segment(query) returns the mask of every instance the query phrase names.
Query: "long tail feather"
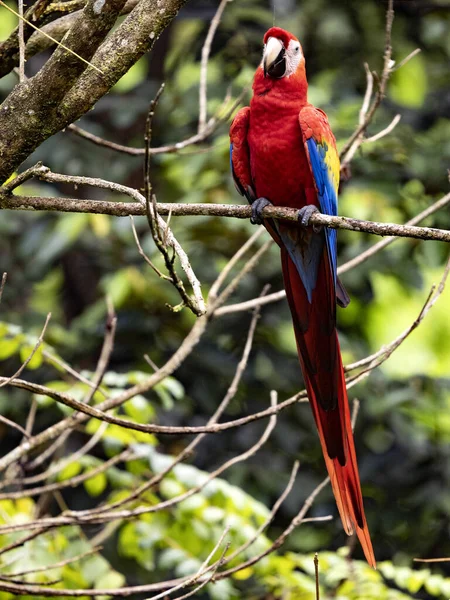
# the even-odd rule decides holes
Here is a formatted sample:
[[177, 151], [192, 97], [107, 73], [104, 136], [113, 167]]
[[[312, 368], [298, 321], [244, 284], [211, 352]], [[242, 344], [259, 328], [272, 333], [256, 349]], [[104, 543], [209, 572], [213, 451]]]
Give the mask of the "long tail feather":
[[321, 444], [332, 487], [344, 529], [349, 536], [356, 531], [368, 563], [375, 568], [376, 564], [364, 511], [347, 395], [344, 373], [335, 323], [336, 294], [333, 280], [325, 248], [318, 268], [316, 285], [310, 302], [298, 271], [286, 249], [282, 248], [281, 253], [284, 279], [287, 296], [292, 314], [300, 362], [313, 414], [318, 430]]

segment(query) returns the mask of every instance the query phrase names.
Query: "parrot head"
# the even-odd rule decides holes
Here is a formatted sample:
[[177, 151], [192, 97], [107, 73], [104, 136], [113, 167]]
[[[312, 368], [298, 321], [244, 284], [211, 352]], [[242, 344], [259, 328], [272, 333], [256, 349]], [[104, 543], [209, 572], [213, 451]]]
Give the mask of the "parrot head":
[[264, 76], [274, 79], [288, 78], [297, 73], [300, 67], [304, 69], [304, 58], [301, 46], [297, 38], [292, 34], [278, 27], [273, 27], [266, 32], [264, 39], [264, 47], [262, 65]]

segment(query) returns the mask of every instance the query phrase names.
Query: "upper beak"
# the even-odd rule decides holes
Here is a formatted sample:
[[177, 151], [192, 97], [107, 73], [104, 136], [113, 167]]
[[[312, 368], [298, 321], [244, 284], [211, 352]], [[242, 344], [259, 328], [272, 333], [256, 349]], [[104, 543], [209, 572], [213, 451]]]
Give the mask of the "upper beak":
[[285, 56], [285, 49], [282, 43], [278, 38], [270, 37], [267, 41], [263, 56], [263, 63], [264, 77], [268, 75], [277, 78], [283, 77], [286, 69]]

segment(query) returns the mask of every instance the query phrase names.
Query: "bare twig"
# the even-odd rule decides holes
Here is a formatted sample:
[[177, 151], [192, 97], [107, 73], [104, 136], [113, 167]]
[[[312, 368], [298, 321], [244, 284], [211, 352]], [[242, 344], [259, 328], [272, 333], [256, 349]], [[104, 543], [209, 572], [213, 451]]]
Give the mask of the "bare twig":
[[[102, 423], [95, 433], [88, 440], [85, 444], [69, 456], [63, 458], [50, 464], [49, 468], [45, 471], [36, 475], [24, 478], [20, 481], [24, 485], [31, 485], [45, 480], [61, 471], [68, 465], [76, 461], [93, 449], [102, 438], [108, 426], [108, 423]], [[55, 453], [58, 448], [66, 442], [73, 430], [69, 427], [62, 435], [58, 437], [52, 445], [37, 456], [35, 460], [25, 465], [25, 470], [32, 471], [42, 464], [51, 456]]]
[[413, 560], [414, 562], [429, 563], [437, 563], [450, 562], [450, 557], [445, 557], [441, 558], [434, 558], [428, 559], [414, 558]]
[[[107, 422], [148, 433], [166, 433], [170, 434], [183, 433], [203, 433], [223, 430], [241, 425], [257, 419], [272, 415], [276, 412], [273, 408], [235, 421], [221, 424], [215, 424], [211, 427], [179, 427], [152, 425], [144, 425], [109, 415], [98, 408], [88, 407], [66, 394], [58, 393], [45, 387], [20, 380], [15, 380], [11, 385], [24, 388], [34, 392], [48, 395], [58, 401], [84, 413]], [[351, 365], [351, 369], [367, 365], [366, 369], [354, 377], [350, 377], [347, 381], [347, 388], [351, 387], [389, 357], [415, 328], [419, 325], [443, 292], [450, 269], [450, 258], [437, 289], [433, 288], [423, 308], [414, 323], [388, 346], [381, 349], [378, 353]], [[297, 401], [301, 398], [306, 398], [306, 393], [302, 392], [283, 402], [283, 408]], [[2, 461], [0, 458], [0, 466]]]
[[0, 388], [10, 384], [15, 378], [19, 377], [28, 365], [39, 348], [43, 342], [46, 330], [51, 317], [51, 313], [48, 313], [46, 320], [40, 335], [36, 342], [34, 347], [29, 355], [16, 372], [11, 376], [5, 380], [0, 383]]
[[[218, 292], [223, 283], [235, 265], [256, 241], [266, 229], [262, 226], [257, 228], [255, 232], [238, 250], [221, 271], [216, 280], [211, 287], [208, 296], [208, 301], [211, 305], [216, 300]], [[262, 294], [260, 298], [265, 297]]]
[[56, 563], [27, 570], [11, 573], [13, 574], [3, 575], [8, 578], [23, 576], [40, 572], [45, 572], [49, 570], [56, 569], [81, 560], [86, 557], [98, 552], [103, 548], [99, 547], [95, 547], [75, 556], [67, 559], [62, 560]]
[[396, 64], [392, 67], [391, 72], [394, 72], [399, 69], [421, 52], [421, 48], [417, 48], [413, 51], [397, 64]]
[[267, 528], [273, 520], [281, 505], [292, 490], [299, 467], [299, 463], [297, 460], [293, 466], [288, 483], [285, 489], [274, 504], [268, 517], [248, 540], [231, 554], [227, 556], [226, 563], [228, 564], [255, 542], [258, 538]]
[[449, 258], [438, 286], [433, 286], [419, 314], [412, 324], [407, 328], [387, 346], [382, 347], [379, 351], [372, 355], [347, 367], [346, 370], [365, 367], [360, 373], [349, 379], [349, 383], [356, 383], [369, 374], [372, 370], [376, 368], [386, 361], [392, 354], [404, 341], [420, 324], [437, 301], [443, 292], [450, 272], [450, 258]]
[[[222, 401], [210, 419], [208, 420], [207, 427], [213, 427], [224, 412], [236, 394], [241, 379], [245, 371], [248, 361], [253, 342], [256, 327], [260, 312], [259, 309], [255, 309], [248, 332], [244, 350], [232, 381]], [[175, 466], [190, 456], [207, 434], [208, 433], [199, 433], [198, 436], [179, 453], [172, 463], [139, 487], [126, 497], [115, 503], [93, 509], [93, 512], [101, 512], [105, 510], [111, 510], [124, 505], [136, 499], [144, 493], [159, 484], [166, 475], [172, 471]]]
[[369, 76], [369, 67], [365, 65], [368, 81], [364, 103], [360, 115], [360, 122], [358, 127], [344, 146], [341, 151], [340, 156], [343, 168], [349, 164], [356, 151], [363, 141], [364, 135], [376, 112], [385, 95], [386, 87], [393, 65], [391, 60], [392, 52], [391, 39], [393, 19], [394, 19], [393, 0], [388, 0], [388, 6], [386, 14], [385, 39], [385, 44], [383, 66], [382, 74], [379, 80], [378, 89], [372, 102], [369, 107], [369, 85], [371, 95], [373, 80], [371, 73]]
[[201, 134], [205, 128], [207, 116], [207, 75], [209, 58], [212, 42], [223, 12], [229, 0], [221, 0], [217, 10], [211, 22], [201, 53], [200, 77], [199, 94], [199, 114], [198, 133]]
[[[247, 460], [257, 452], [268, 440], [276, 424], [276, 413], [270, 419], [261, 436], [255, 444], [246, 451], [228, 460], [212, 472], [198, 485], [179, 495], [149, 507], [139, 507], [135, 509], [127, 510], [104, 512], [98, 515], [89, 510], [85, 511], [68, 511], [59, 517], [51, 518], [44, 518], [20, 524], [8, 524], [0, 526], [0, 534], [18, 531], [25, 529], [31, 530], [46, 527], [58, 527], [63, 525], [78, 524], [102, 523], [120, 519], [129, 519], [145, 514], [154, 513], [173, 506], [200, 492], [214, 479], [234, 465]], [[276, 392], [271, 391], [271, 401], [272, 407], [276, 407], [277, 399]]]
[[19, 18], [18, 28], [19, 44], [19, 62], [20, 82], [23, 82], [25, 79], [25, 50], [24, 27], [24, 22], [23, 18], [24, 12], [23, 0], [18, 0]]
[[[205, 317], [198, 318], [191, 330], [177, 350], [165, 364], [155, 373], [149, 376], [147, 380], [136, 384], [119, 395], [108, 398], [97, 406], [98, 409], [106, 411], [121, 405], [128, 400], [151, 389], [166, 377], [173, 373], [193, 350], [200, 340], [205, 331], [208, 322]], [[25, 443], [21, 444], [0, 459], [0, 471], [5, 469], [35, 448], [56, 438], [64, 432], [78, 424], [84, 423], [87, 419], [86, 414], [77, 414], [62, 420], [32, 438]], [[12, 383], [17, 386], [17, 379]], [[27, 386], [27, 382], [21, 383]]]
[[319, 562], [318, 555], [316, 552], [314, 555], [314, 563], [315, 575], [316, 595], [316, 600], [320, 600], [320, 595], [319, 574]]
[[0, 556], [9, 552], [12, 550], [22, 546], [29, 541], [38, 537], [50, 529], [44, 526], [43, 528], [35, 530], [7, 545], [1, 548], [0, 549]]
[[7, 278], [7, 273], [5, 272], [3, 272], [2, 277], [0, 284], [0, 304], [2, 299], [4, 289], [6, 284]]
[[93, 381], [93, 386], [89, 391], [85, 400], [86, 405], [90, 403], [100, 386], [109, 363], [114, 344], [114, 340], [117, 322], [117, 318], [111, 300], [107, 297], [107, 317], [105, 325], [105, 332], [103, 344]]
[[13, 421], [4, 416], [0, 414], [0, 422], [1, 422], [10, 427], [15, 429], [21, 433], [25, 438], [29, 438], [30, 436], [28, 432], [21, 426]]
[[211, 312], [214, 316], [214, 311], [222, 305], [236, 289], [243, 278], [254, 269], [263, 255], [271, 246], [273, 242], [269, 240], [248, 260], [240, 271], [220, 294], [211, 306]]
[[396, 126], [401, 119], [401, 115], [397, 114], [388, 126], [376, 134], [372, 136], [365, 139], [366, 144], [367, 143], [374, 142], [389, 134]]
[[[208, 566], [212, 558], [219, 548], [229, 531], [229, 527], [226, 527], [219, 539], [208, 556], [194, 575], [183, 581], [173, 587], [147, 599], [148, 600], [159, 600], [167, 598], [168, 596], [177, 591], [196, 584], [199, 579], [211, 570], [216, 571], [219, 566], [216, 564]], [[224, 554], [226, 550], [226, 547], [225, 550], [218, 562], [221, 564], [223, 561]]]
[[[170, 307], [175, 313], [185, 306], [198, 316], [204, 314], [206, 310], [200, 290], [200, 284], [198, 280], [194, 283], [198, 288], [199, 294], [193, 298], [187, 293], [183, 282], [176, 272], [174, 261], [175, 256], [170, 256], [168, 245], [169, 230], [168, 223], [165, 223], [164, 231], [162, 231], [161, 224], [162, 220], [158, 213], [158, 205], [156, 197], [152, 190], [152, 186], [150, 176], [150, 169], [151, 161], [150, 148], [152, 136], [152, 127], [153, 119], [156, 107], [165, 85], [162, 83], [155, 97], [150, 104], [145, 127], [145, 148], [144, 175], [146, 215], [150, 230], [155, 244], [163, 258], [167, 270], [170, 276], [167, 278], [177, 290], [181, 298], [181, 304], [175, 307]], [[147, 262], [152, 265], [148, 258]]]
[[133, 216], [131, 214], [130, 217], [131, 225], [136, 245], [138, 249], [139, 254], [161, 279], [165, 279], [171, 281], [170, 277], [162, 273], [154, 264], [144, 251], [140, 243], [139, 239], [134, 222]]
[[[110, 468], [121, 462], [133, 459], [133, 452], [127, 449], [94, 468], [81, 474], [65, 480], [44, 485], [39, 487], [26, 489], [16, 492], [11, 492], [0, 494], [0, 500], [10, 499], [11, 500], [27, 497], [37, 496], [46, 493], [53, 492], [70, 487], [73, 488], [99, 474], [104, 472]], [[69, 462], [72, 464], [76, 462], [76, 457]]]
[[393, 0], [388, 0], [388, 6], [386, 14], [385, 37], [385, 43], [382, 72], [380, 78], [377, 77], [378, 84], [378, 88], [372, 100], [374, 77], [366, 62], [364, 65], [366, 73], [367, 82], [365, 95], [359, 115], [359, 121], [358, 126], [340, 152], [341, 165], [341, 169], [345, 171], [348, 167], [357, 151], [362, 144], [374, 142], [389, 134], [396, 126], [400, 120], [401, 116], [397, 114], [390, 124], [384, 129], [378, 133], [366, 138], [366, 132], [374, 117], [376, 112], [385, 96], [388, 79], [392, 73], [403, 66], [419, 53], [421, 49], [416, 49], [396, 65], [392, 58], [392, 48], [391, 44], [392, 26], [394, 17]]
[[[225, 111], [226, 99], [222, 104], [215, 116], [209, 119], [201, 133], [197, 133], [179, 142], [168, 144], [158, 147], [153, 147], [149, 149], [149, 154], [152, 155], [177, 153], [191, 146], [204, 142], [224, 123], [226, 123], [247, 92], [245, 88], [230, 106]], [[91, 133], [74, 124], [70, 124], [67, 129], [71, 131], [75, 134], [97, 145], [125, 154], [135, 156], [145, 156], [145, 147], [138, 148], [122, 145], [105, 139]]]
[[[43, 355], [48, 362], [58, 367], [73, 377], [77, 380], [92, 388], [96, 388], [95, 384], [78, 372], [66, 362], [46, 349], [43, 350]], [[107, 392], [105, 392], [100, 385], [96, 391], [100, 393], [105, 396]]]
[[190, 299], [189, 307], [198, 315], [204, 314], [206, 310], [201, 291], [201, 286], [191, 266], [187, 255], [159, 214], [155, 217], [153, 214], [154, 210], [152, 206], [147, 204], [146, 198], [135, 189], [106, 180], [95, 178], [63, 175], [52, 172], [41, 164], [37, 164], [36, 166], [29, 169], [21, 176], [19, 176], [2, 188], [0, 188], [0, 193], [4, 191], [8, 194], [17, 184], [20, 177], [20, 183], [24, 181], [25, 173], [28, 179], [34, 176], [46, 181], [79, 185], [86, 185], [114, 191], [129, 196], [142, 205], [143, 210], [141, 214], [146, 214], [150, 210], [151, 218], [156, 220], [159, 228], [163, 233], [167, 246], [172, 248], [177, 255], [189, 281], [191, 285], [194, 297]]

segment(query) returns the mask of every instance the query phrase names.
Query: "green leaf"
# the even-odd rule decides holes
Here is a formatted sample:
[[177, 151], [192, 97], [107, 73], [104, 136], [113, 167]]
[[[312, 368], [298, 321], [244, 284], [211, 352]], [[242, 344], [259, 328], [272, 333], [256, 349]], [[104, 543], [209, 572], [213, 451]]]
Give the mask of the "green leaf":
[[[95, 589], [117, 589], [121, 587], [125, 584], [125, 579], [124, 575], [116, 571], [111, 570], [106, 574], [99, 578], [95, 584]], [[105, 598], [105, 596], [98, 596], [98, 598]]]
[[107, 478], [104, 472], [101, 472], [88, 479], [84, 482], [84, 486], [86, 490], [91, 496], [95, 497], [100, 495], [105, 489], [107, 485]]
[[152, 421], [155, 415], [155, 412], [149, 401], [143, 395], [138, 395], [133, 398], [124, 404], [124, 409], [127, 414], [135, 421], [139, 423], [146, 424]]
[[64, 481], [73, 477], [74, 477], [80, 473], [82, 468], [81, 463], [78, 461], [74, 462], [70, 462], [64, 469], [62, 469], [59, 473], [57, 477], [58, 481]]
[[[390, 91], [390, 95], [394, 101], [401, 105], [411, 108], [420, 108], [424, 103], [428, 87], [425, 59], [420, 53], [399, 69], [393, 73], [389, 86]], [[406, 55], [414, 48], [405, 49], [405, 55]]]
[[23, 336], [21, 335], [15, 337], [11, 339], [2, 339], [0, 346], [0, 360], [5, 360], [18, 352], [20, 344], [22, 340]]

